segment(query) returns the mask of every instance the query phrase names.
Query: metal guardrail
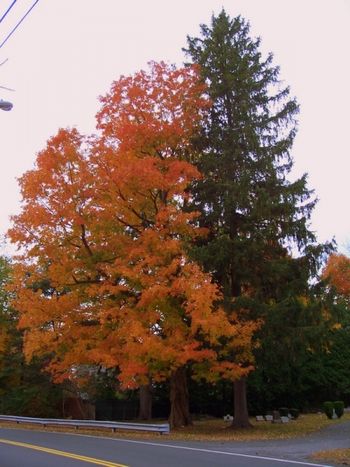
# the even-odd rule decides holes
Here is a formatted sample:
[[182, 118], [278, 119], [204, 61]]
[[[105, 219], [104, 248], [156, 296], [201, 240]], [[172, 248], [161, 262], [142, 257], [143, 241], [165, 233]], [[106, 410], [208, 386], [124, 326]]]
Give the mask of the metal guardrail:
[[45, 427], [48, 426], [72, 426], [76, 429], [85, 427], [92, 428], [109, 428], [114, 432], [119, 429], [122, 430], [129, 430], [144, 431], [157, 432], [161, 434], [168, 434], [170, 431], [170, 427], [168, 423], [164, 424], [131, 423], [123, 422], [104, 421], [92, 420], [83, 420], [61, 419], [38, 418], [0, 415], [0, 421], [16, 422], [17, 424], [24, 423], [28, 423], [37, 424]]

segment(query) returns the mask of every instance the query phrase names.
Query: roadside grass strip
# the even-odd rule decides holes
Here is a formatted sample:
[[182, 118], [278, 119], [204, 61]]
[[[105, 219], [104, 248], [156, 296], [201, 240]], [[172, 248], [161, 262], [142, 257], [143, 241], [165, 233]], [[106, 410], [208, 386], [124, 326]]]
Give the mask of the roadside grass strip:
[[39, 451], [58, 456], [65, 457], [86, 462], [89, 463], [109, 467], [128, 467], [128, 466], [104, 460], [94, 458], [58, 450], [44, 447], [5, 439], [0, 439], [0, 443], [6, 444], [18, 447], [21, 447], [34, 450]]
[[[218, 419], [210, 419], [196, 420], [192, 426], [172, 430], [169, 434], [163, 435], [167, 440], [178, 441], [250, 441], [284, 439], [290, 439], [317, 432], [329, 426], [337, 425], [350, 420], [350, 413], [346, 413], [341, 419], [334, 420], [330, 420], [323, 414], [301, 414], [298, 419], [285, 424], [274, 424], [270, 422], [256, 422], [255, 418], [250, 420], [253, 426], [252, 430], [231, 430], [228, 424], [222, 418]], [[118, 438], [152, 440], [159, 439], [159, 433], [138, 431], [140, 432], [117, 430], [116, 433], [109, 433], [108, 437], [114, 437]], [[20, 425], [22, 429], [37, 431], [68, 433], [75, 434], [78, 431], [71, 427], [56, 426], [42, 427], [24, 423]], [[105, 437], [107, 432], [105, 429], [79, 428], [79, 433], [84, 434]], [[0, 428], [19, 428], [17, 423], [5, 421], [0, 421]], [[151, 423], [165, 423], [165, 421], [156, 419]]]
[[311, 457], [316, 460], [323, 460], [328, 461], [335, 462], [340, 465], [349, 466], [350, 466], [350, 448], [339, 448], [337, 449], [332, 449], [323, 451], [315, 452]]

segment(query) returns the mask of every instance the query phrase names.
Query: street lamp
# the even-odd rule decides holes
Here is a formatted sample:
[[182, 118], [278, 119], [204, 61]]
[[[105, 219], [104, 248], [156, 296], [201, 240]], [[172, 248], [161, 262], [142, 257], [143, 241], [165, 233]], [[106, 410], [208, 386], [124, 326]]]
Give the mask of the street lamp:
[[0, 109], [6, 111], [10, 111], [12, 109], [13, 105], [11, 102], [5, 101], [1, 99], [0, 102]]

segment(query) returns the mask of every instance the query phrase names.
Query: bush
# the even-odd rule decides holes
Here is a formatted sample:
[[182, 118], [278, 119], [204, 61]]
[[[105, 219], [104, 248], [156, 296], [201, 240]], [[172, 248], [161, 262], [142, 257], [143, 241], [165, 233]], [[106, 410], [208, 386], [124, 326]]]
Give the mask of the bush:
[[335, 401], [333, 405], [334, 406], [334, 410], [338, 418], [342, 418], [341, 417], [344, 413], [344, 402], [342, 401]]
[[289, 413], [289, 409], [286, 407], [280, 407], [278, 410], [280, 414], [280, 416], [282, 416], [287, 417]]
[[324, 401], [323, 408], [324, 412], [329, 419], [332, 419], [333, 415], [334, 403], [330, 401], [326, 401], [325, 403]]
[[297, 419], [298, 418], [300, 413], [299, 410], [300, 409], [292, 408], [289, 411], [289, 412], [293, 419]]

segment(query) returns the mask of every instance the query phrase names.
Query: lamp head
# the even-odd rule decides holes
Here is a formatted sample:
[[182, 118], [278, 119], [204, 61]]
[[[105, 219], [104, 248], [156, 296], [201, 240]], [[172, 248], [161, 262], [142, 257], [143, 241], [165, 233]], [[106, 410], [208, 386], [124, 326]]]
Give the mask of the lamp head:
[[10, 111], [12, 109], [13, 105], [12, 103], [7, 101], [1, 100], [0, 101], [0, 109], [6, 111]]

